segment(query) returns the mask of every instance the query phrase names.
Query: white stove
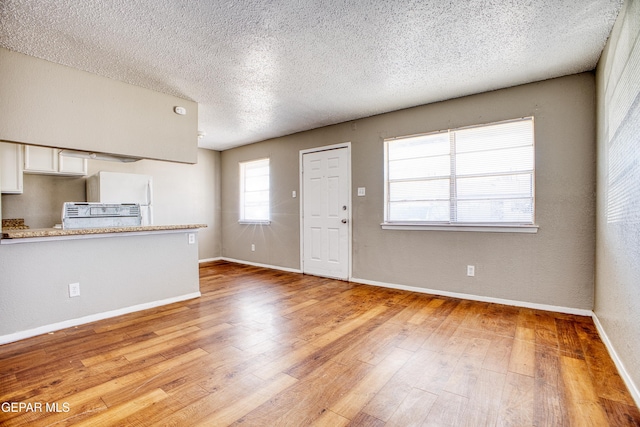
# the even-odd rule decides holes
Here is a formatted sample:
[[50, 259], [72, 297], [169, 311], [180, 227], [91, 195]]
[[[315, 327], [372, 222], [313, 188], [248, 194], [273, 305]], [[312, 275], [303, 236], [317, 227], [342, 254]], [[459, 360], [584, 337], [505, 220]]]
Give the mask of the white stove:
[[62, 229], [98, 228], [123, 227], [132, 226], [141, 226], [142, 220], [140, 205], [136, 203], [99, 203], [77, 202], [65, 202], [63, 206], [62, 217]]

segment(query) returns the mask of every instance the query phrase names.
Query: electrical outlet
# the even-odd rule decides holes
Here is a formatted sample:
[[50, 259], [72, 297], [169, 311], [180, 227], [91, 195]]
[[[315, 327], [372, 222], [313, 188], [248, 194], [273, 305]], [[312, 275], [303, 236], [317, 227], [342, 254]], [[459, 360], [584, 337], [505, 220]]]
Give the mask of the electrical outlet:
[[76, 297], [80, 296], [80, 284], [78, 283], [72, 283], [68, 285], [69, 295], [70, 299], [72, 297]]
[[467, 276], [473, 277], [474, 275], [475, 277], [475, 266], [471, 265], [467, 265]]
[[251, 251], [255, 251], [255, 244], [251, 244]]
[[195, 233], [188, 233], [188, 244], [195, 244], [196, 239], [195, 237]]

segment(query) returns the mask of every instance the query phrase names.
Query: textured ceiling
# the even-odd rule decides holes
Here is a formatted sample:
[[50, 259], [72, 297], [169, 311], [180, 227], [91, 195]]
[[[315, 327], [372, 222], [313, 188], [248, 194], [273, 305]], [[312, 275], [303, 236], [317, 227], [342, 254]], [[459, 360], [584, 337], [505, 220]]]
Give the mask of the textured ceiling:
[[0, 46], [47, 60], [199, 102], [199, 128], [207, 133], [199, 146], [218, 150], [403, 108], [594, 69], [623, 0], [296, 0], [212, 1], [196, 0], [0, 0]]

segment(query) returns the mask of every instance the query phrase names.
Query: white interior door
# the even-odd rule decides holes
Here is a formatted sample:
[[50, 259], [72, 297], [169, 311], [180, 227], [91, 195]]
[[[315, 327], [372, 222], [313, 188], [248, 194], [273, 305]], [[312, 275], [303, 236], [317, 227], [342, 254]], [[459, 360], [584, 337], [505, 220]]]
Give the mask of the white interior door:
[[303, 273], [345, 279], [349, 277], [350, 196], [349, 191], [349, 152], [346, 147], [302, 154], [303, 209], [302, 213], [303, 243]]

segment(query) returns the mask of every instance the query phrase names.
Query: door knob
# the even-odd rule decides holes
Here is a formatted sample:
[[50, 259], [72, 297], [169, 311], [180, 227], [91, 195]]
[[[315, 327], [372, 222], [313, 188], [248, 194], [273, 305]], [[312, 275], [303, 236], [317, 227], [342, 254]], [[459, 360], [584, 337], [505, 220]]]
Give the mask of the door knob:
[[347, 222], [347, 219], [343, 219], [340, 221], [344, 224], [348, 223]]

